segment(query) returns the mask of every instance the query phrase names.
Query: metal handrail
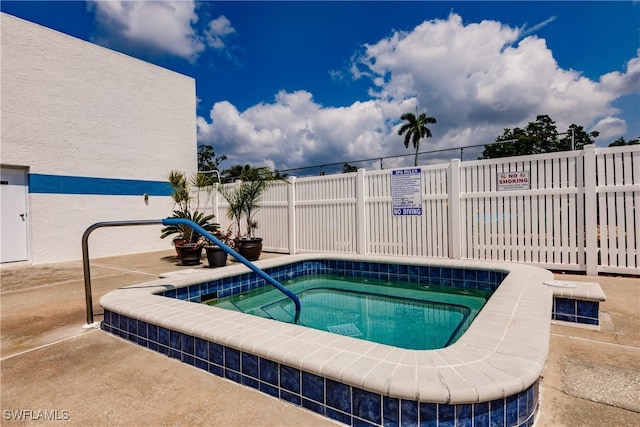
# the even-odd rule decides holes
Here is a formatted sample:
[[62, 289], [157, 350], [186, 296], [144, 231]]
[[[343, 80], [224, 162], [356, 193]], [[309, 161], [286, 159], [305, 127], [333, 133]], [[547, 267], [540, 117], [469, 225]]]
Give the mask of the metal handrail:
[[283, 293], [293, 301], [296, 309], [295, 322], [299, 319], [301, 305], [297, 296], [247, 259], [234, 250], [204, 229], [192, 221], [180, 218], [166, 218], [159, 220], [108, 221], [96, 223], [87, 228], [83, 234], [82, 241], [82, 249], [85, 293], [87, 323], [86, 327], [92, 327], [94, 323], [93, 305], [92, 296], [88, 242], [89, 235], [97, 228], [105, 227], [160, 224], [167, 226], [170, 225], [186, 225], [192, 228], [200, 234], [217, 245], [224, 251], [249, 268]]
[[162, 224], [162, 220], [132, 220], [130, 221], [111, 221], [95, 223], [86, 229], [82, 237], [82, 250], [83, 264], [84, 280], [86, 307], [86, 315], [87, 323], [84, 327], [94, 327], [93, 315], [93, 306], [90, 273], [90, 264], [88, 244], [88, 240], [89, 236], [95, 229], [103, 227], [127, 226], [138, 225], [145, 225]]
[[195, 223], [193, 221], [181, 218], [166, 218], [162, 220], [162, 225], [188, 225], [200, 234], [220, 247], [224, 251], [249, 268], [283, 293], [293, 301], [296, 309], [296, 321], [297, 321], [301, 307], [300, 301], [296, 295], [254, 264], [204, 229]]

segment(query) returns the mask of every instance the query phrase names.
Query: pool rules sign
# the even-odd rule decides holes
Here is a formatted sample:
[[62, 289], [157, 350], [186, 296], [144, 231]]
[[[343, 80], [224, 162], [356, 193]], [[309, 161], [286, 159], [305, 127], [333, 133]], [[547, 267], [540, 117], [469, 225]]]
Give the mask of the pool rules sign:
[[392, 195], [392, 207], [394, 216], [422, 216], [422, 203], [421, 172], [420, 168], [409, 169], [393, 170], [391, 179]]

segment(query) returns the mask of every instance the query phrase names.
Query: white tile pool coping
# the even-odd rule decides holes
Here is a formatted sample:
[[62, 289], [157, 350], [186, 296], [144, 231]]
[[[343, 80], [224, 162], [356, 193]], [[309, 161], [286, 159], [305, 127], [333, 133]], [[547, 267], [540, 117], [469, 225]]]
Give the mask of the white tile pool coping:
[[100, 305], [107, 310], [227, 346], [369, 391], [392, 397], [424, 402], [455, 404], [483, 402], [514, 395], [527, 389], [540, 378], [548, 356], [552, 305], [552, 290], [542, 282], [554, 279], [551, 272], [535, 266], [502, 262], [337, 254], [303, 254], [256, 261], [256, 265], [262, 269], [308, 260], [334, 259], [509, 271], [508, 275], [461, 338], [451, 346], [436, 350], [407, 350], [348, 337], [177, 299], [155, 295], [166, 290], [205, 282], [249, 272], [248, 268], [239, 264], [217, 269], [207, 269], [183, 276], [177, 275], [121, 288], [108, 293], [100, 299]]

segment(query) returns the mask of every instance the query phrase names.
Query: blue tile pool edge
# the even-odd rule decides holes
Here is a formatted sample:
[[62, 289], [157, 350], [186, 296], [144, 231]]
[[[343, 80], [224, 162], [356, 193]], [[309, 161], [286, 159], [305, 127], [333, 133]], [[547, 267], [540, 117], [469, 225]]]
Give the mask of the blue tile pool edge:
[[311, 373], [227, 346], [105, 310], [102, 330], [212, 374], [257, 390], [345, 424], [355, 426], [400, 426], [404, 425], [439, 426], [487, 425], [516, 427], [533, 425], [539, 402], [539, 380], [518, 394], [490, 401], [465, 404], [450, 404], [423, 402], [388, 397]]
[[[530, 425], [533, 421], [537, 404], [538, 381], [541, 368], [546, 360], [546, 353], [535, 347], [540, 356], [533, 357], [538, 368], [533, 368], [525, 375], [530, 379], [523, 379], [529, 385], [511, 395], [473, 403], [464, 403], [464, 396], [450, 396], [454, 403], [436, 403], [414, 401], [410, 399], [393, 397], [383, 393], [375, 393], [325, 377], [282, 363], [274, 361], [267, 357], [255, 355], [238, 349], [231, 345], [224, 345], [187, 333], [182, 327], [182, 332], [166, 327], [165, 321], [148, 322], [142, 319], [147, 315], [141, 313], [136, 319], [135, 309], [130, 309], [131, 304], [127, 303], [128, 308], [105, 308], [104, 330], [148, 348], [162, 353], [218, 375], [260, 390], [337, 420], [354, 425], [393, 425], [396, 418], [394, 410], [388, 408], [398, 407], [398, 418], [402, 424], [410, 423], [410, 419], [422, 419], [425, 425], [449, 425], [451, 419], [458, 420], [462, 426], [471, 415], [478, 423], [484, 420], [491, 420], [492, 425]], [[334, 401], [325, 393], [322, 403], [307, 396], [308, 392], [299, 387], [292, 391], [292, 382], [288, 380], [276, 387], [272, 380], [264, 380], [262, 371], [252, 367], [272, 364], [280, 372], [298, 372], [302, 377], [314, 379], [325, 386], [339, 384], [346, 388], [340, 393], [356, 406], [344, 407], [336, 407], [336, 403], [340, 399]], [[428, 267], [419, 266], [417, 271], [415, 265], [407, 264], [413, 271], [407, 273], [414, 277], [419, 269], [439, 268], [441, 278], [455, 275], [448, 269], [450, 265], [471, 271], [475, 270], [476, 280], [479, 269], [500, 271], [500, 275], [509, 270], [511, 282], [516, 283], [526, 282], [531, 279], [531, 271], [523, 271], [524, 275], [512, 266], [506, 269], [496, 268], [499, 264], [494, 263], [452, 262], [436, 260], [427, 260], [431, 263]], [[176, 298], [195, 301], [203, 294], [211, 290], [207, 283], [196, 279], [173, 285], [167, 281], [150, 282], [148, 288], [155, 288], [154, 293], [161, 293], [164, 288], [165, 293]], [[366, 265], [359, 261], [355, 261], [357, 269], [374, 278], [381, 272], [377, 261]], [[222, 363], [216, 363], [206, 358], [203, 348], [216, 348], [214, 354], [222, 354], [226, 357]], [[101, 299], [101, 305], [110, 307], [113, 302], [124, 295], [120, 294], [114, 299], [108, 295]], [[250, 275], [242, 273], [239, 287], [252, 286]], [[523, 396], [536, 395], [535, 405], [523, 406]], [[318, 259], [307, 259], [301, 265], [317, 265]], [[540, 301], [545, 300], [549, 294], [536, 290]], [[538, 336], [546, 337], [548, 347], [548, 333], [543, 327]], [[508, 380], [511, 385], [504, 386], [505, 391], [519, 387]], [[536, 283], [541, 283], [547, 276], [534, 277]], [[484, 390], [478, 392], [485, 396], [497, 392]], [[473, 341], [465, 344], [467, 348], [475, 348]], [[514, 410], [514, 401], [520, 402], [518, 411]], [[529, 349], [516, 349], [516, 353], [525, 351], [529, 355]], [[384, 408], [383, 412], [378, 412], [378, 402]], [[397, 273], [390, 270], [389, 274], [404, 274], [403, 270]], [[464, 285], [464, 271], [459, 279]], [[276, 266], [276, 275], [283, 266]], [[504, 382], [504, 378], [495, 380], [500, 384]], [[497, 348], [500, 355], [503, 350], [502, 346]], [[217, 280], [225, 279], [222, 274]], [[129, 292], [126, 287], [122, 292]], [[336, 260], [339, 264], [344, 260]], [[438, 263], [446, 264], [439, 267]], [[186, 329], [190, 328], [187, 321]], [[454, 274], [460, 275], [460, 270]], [[154, 298], [154, 305], [158, 305]], [[484, 345], [487, 340], [482, 339]], [[172, 300], [159, 297], [163, 300]], [[548, 312], [546, 318], [550, 317]]]

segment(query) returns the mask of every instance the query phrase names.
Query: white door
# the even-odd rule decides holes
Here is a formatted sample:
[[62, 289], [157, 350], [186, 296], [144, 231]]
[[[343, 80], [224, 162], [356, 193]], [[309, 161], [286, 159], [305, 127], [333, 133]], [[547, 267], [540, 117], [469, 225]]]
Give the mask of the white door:
[[0, 168], [0, 193], [1, 219], [0, 238], [1, 242], [0, 253], [0, 263], [11, 262], [27, 260], [28, 255], [27, 244], [27, 212], [26, 208], [27, 192], [26, 170], [22, 169], [6, 168]]

